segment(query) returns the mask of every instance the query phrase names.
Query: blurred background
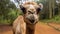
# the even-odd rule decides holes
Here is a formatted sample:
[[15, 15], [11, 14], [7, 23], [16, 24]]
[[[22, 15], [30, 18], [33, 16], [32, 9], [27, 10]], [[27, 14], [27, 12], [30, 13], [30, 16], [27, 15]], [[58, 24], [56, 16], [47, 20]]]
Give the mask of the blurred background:
[[26, 1], [34, 1], [38, 3], [38, 4], [41, 3], [43, 4], [43, 7], [42, 12], [41, 10], [39, 16], [40, 16], [39, 20], [42, 22], [47, 23], [53, 22], [54, 23], [58, 23], [59, 25], [60, 21], [60, 0], [0, 0], [0, 24], [6, 24], [11, 25], [13, 22], [18, 16], [23, 14], [18, 5], [19, 4], [21, 4]]

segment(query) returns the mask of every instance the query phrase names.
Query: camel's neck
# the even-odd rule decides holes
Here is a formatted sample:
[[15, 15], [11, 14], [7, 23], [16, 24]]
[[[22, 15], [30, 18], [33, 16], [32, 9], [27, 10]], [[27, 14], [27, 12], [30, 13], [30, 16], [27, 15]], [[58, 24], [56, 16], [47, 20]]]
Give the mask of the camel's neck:
[[26, 34], [34, 34], [35, 30], [35, 24], [31, 24], [27, 23], [29, 21], [26, 21], [25, 16], [26, 15], [23, 15], [24, 19], [24, 20], [26, 23]]
[[26, 34], [34, 34], [35, 30], [35, 26], [33, 25], [26, 24]]

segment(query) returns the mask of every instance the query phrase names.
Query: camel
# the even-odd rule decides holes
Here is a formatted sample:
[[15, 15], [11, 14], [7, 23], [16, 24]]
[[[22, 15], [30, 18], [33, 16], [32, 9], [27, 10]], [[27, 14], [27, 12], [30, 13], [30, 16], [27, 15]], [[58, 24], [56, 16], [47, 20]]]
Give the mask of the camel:
[[43, 6], [40, 2], [40, 4], [38, 4], [35, 2], [26, 2], [21, 5], [19, 5], [21, 10], [22, 10], [23, 14], [22, 16], [18, 16], [18, 17], [13, 23], [13, 34], [34, 34], [35, 30], [36, 23], [38, 23], [39, 19], [39, 12], [42, 10]]

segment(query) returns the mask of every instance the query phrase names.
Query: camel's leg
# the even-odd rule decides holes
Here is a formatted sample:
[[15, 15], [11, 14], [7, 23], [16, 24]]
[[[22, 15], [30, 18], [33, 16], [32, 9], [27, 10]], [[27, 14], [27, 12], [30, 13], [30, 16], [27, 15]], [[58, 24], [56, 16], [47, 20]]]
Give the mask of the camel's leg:
[[13, 34], [22, 34], [22, 32], [17, 31], [13, 31]]
[[19, 22], [16, 26], [16, 27], [13, 28], [13, 34], [22, 34], [21, 28]]
[[14, 30], [13, 33], [14, 34], [15, 34]]

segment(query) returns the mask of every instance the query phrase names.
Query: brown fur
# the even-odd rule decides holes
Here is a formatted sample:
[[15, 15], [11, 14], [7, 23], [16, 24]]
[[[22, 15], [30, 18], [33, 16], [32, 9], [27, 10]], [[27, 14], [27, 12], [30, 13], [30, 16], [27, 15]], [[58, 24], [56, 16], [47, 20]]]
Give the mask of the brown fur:
[[[13, 30], [14, 32], [12, 33], [17, 33], [18, 32], [16, 29], [17, 25], [20, 24], [20, 30], [23, 30], [20, 32], [19, 33], [25, 34], [26, 32], [26, 23], [24, 21], [23, 16], [18, 16], [16, 20], [14, 21], [13, 26]], [[16, 30], [17, 32], [15, 32]]]
[[[20, 8], [25, 7], [23, 8], [24, 10], [23, 12], [25, 11], [26, 13], [23, 16], [18, 16], [18, 18], [14, 21], [14, 23], [13, 23], [13, 32], [14, 32], [14, 34], [18, 33], [17, 34], [34, 34], [35, 31], [35, 25], [36, 25], [36, 23], [38, 23], [38, 15], [36, 9], [40, 7], [41, 8], [41, 5], [38, 5], [37, 3], [34, 2], [26, 2], [26, 3], [22, 4], [22, 7]], [[33, 20], [34, 19], [35, 20], [34, 23], [31, 23], [31, 21], [28, 20]], [[31, 14], [28, 14], [29, 12], [28, 11], [30, 11]], [[27, 10], [25, 11], [25, 9]], [[34, 13], [32, 14], [32, 13]], [[33, 16], [31, 17], [31, 16]], [[32, 6], [32, 7], [31, 6]], [[30, 17], [30, 18], [29, 17]], [[33, 18], [32, 18], [33, 17]], [[31, 19], [30, 18], [31, 18]], [[17, 31], [17, 32], [16, 32]]]
[[28, 8], [30, 4], [34, 6], [35, 7], [41, 7], [39, 6], [38, 5], [36, 2], [26, 2], [23, 4], [21, 5], [24, 6], [26, 8]]

